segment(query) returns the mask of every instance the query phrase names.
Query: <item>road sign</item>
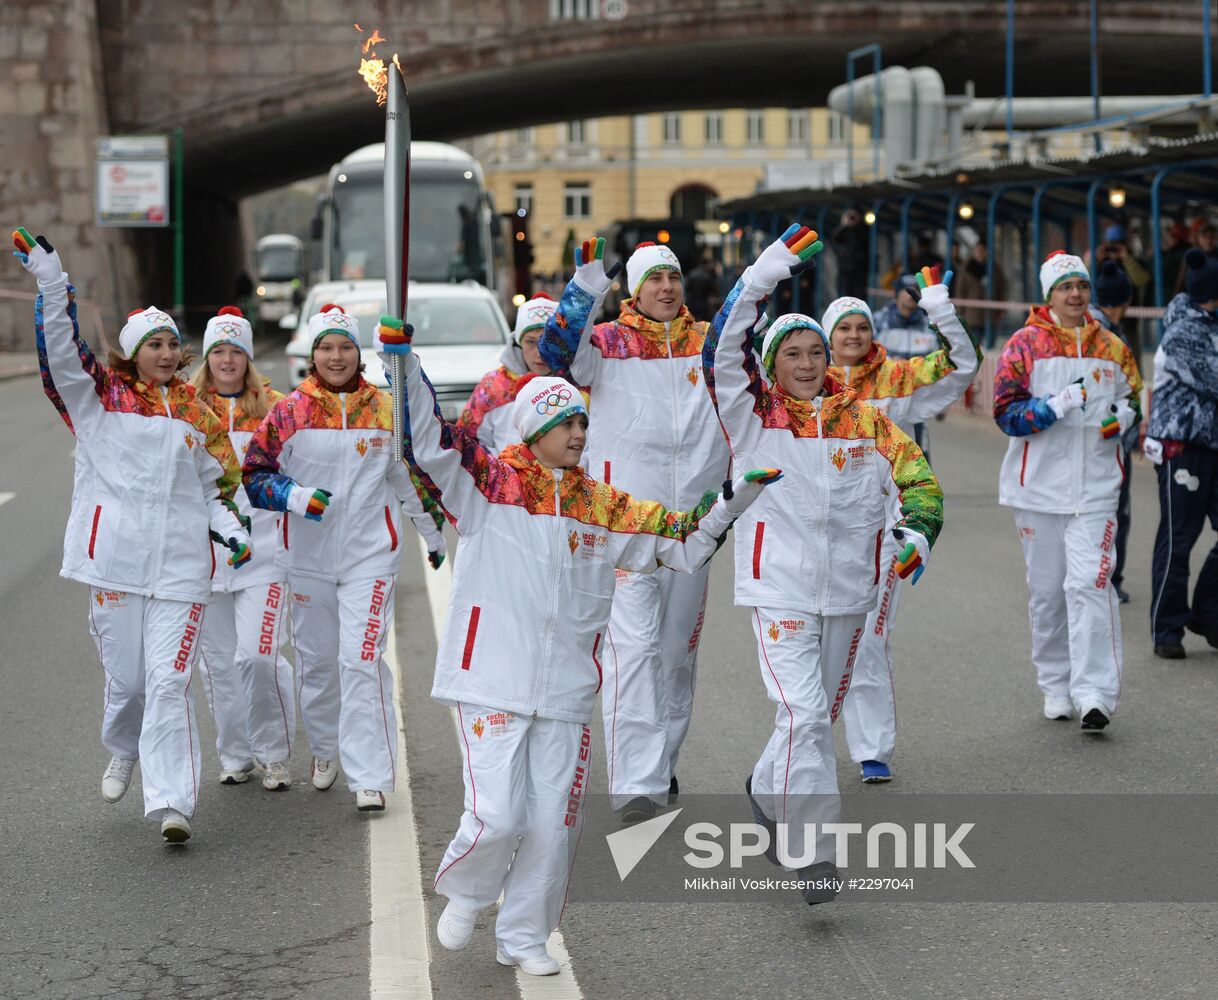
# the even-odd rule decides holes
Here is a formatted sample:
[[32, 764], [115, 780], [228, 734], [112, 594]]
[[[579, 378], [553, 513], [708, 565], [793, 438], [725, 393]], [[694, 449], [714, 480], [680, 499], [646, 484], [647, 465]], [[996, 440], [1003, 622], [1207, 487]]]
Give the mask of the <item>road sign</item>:
[[165, 227], [169, 225], [169, 193], [168, 138], [164, 136], [136, 136], [132, 137], [103, 137], [98, 140], [96, 170], [96, 220], [98, 225], [120, 227]]

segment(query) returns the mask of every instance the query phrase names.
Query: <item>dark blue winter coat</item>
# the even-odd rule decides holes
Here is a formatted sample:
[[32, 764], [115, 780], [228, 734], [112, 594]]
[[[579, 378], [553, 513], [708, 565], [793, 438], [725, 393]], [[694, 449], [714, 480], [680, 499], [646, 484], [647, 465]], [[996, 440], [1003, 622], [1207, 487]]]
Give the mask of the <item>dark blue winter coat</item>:
[[1174, 440], [1218, 450], [1218, 314], [1203, 311], [1190, 304], [1187, 294], [1181, 293], [1170, 302], [1165, 315], [1165, 333], [1155, 356], [1155, 368], [1148, 435], [1161, 441]]

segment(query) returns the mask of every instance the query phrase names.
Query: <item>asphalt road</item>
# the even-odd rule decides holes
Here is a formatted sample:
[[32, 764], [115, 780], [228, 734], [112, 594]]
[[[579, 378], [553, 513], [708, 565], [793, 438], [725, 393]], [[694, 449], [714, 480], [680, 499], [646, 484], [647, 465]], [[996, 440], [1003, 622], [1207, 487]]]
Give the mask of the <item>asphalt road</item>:
[[[358, 998], [370, 995], [369, 826], [341, 785], [323, 795], [303, 784], [273, 796], [256, 785], [221, 788], [206, 705], [200, 697], [205, 781], [189, 847], [168, 850], [142, 812], [138, 787], [115, 807], [101, 801], [97, 786], [107, 758], [98, 741], [102, 676], [86, 627], [86, 590], [57, 576], [71, 487], [71, 438], [32, 378], [0, 382], [0, 493], [16, 494], [0, 507], [0, 753], [7, 780], [0, 801], [0, 997], [58, 1000], [70, 998]], [[1218, 654], [1190, 636], [1188, 661], [1154, 660], [1147, 628], [1150, 553], [1158, 514], [1151, 467], [1134, 463], [1134, 520], [1123, 622], [1126, 661], [1120, 710], [1107, 735], [1095, 740], [1044, 719], [1030, 663], [1023, 565], [1011, 515], [994, 504], [1003, 439], [988, 421], [955, 416], [933, 427], [936, 466], [948, 498], [947, 525], [924, 580], [904, 598], [897, 630], [898, 748], [892, 785], [866, 787], [869, 797], [922, 793], [1218, 792], [1214, 755]], [[1210, 997], [1218, 980], [1218, 906], [1211, 903], [842, 903], [810, 909], [800, 903], [688, 903], [677, 899], [644, 903], [571, 901], [561, 928], [582, 995], [589, 998], [790, 996], [875, 997]], [[772, 714], [759, 677], [747, 616], [731, 604], [730, 554], [717, 556], [706, 619], [695, 717], [679, 769], [683, 796], [735, 794], [766, 739]], [[421, 561], [407, 545], [396, 607], [401, 701], [429, 925], [442, 909], [428, 887], [462, 808], [459, 760], [449, 711], [428, 699], [435, 637]], [[494, 964], [489, 914], [466, 952], [449, 954], [430, 937], [432, 994], [437, 997], [517, 995], [516, 976]], [[862, 791], [838, 729], [842, 789]], [[594, 793], [604, 787], [599, 723], [594, 734]], [[284, 360], [271, 356], [260, 363], [283, 388]], [[1088, 836], [1087, 799], [1078, 798], [1077, 837]], [[309, 762], [302, 728], [293, 763], [301, 775]], [[1029, 880], [1037, 877], [1038, 857], [1026, 857]]]

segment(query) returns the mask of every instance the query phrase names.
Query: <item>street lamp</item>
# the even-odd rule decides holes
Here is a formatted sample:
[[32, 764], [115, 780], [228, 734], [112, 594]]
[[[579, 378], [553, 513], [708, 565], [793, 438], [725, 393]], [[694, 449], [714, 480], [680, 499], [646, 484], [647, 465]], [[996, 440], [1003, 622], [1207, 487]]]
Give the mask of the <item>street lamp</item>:
[[730, 224], [725, 221], [721, 221], [718, 227], [720, 233], [725, 235], [729, 232], [730, 228]]
[[1109, 189], [1108, 196], [1108, 200], [1111, 207], [1119, 209], [1125, 206], [1127, 194], [1125, 189], [1118, 186]]
[[965, 201], [960, 204], [958, 208], [958, 215], [963, 220], [970, 220], [974, 216], [975, 210], [972, 203]]
[[869, 226], [874, 225], [876, 221], [876, 215], [874, 211], [868, 210], [864, 216], [865, 223]]

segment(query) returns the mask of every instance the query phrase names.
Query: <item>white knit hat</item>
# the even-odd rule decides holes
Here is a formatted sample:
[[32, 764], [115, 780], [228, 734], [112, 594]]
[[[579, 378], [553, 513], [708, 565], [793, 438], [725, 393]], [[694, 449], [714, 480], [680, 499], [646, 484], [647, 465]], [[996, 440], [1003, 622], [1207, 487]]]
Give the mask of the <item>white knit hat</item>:
[[308, 320], [309, 350], [310, 358], [318, 342], [325, 334], [334, 333], [346, 335], [359, 349], [360, 345], [360, 328], [357, 320], [346, 313], [342, 307], [331, 303], [321, 305], [319, 312]]
[[1047, 302], [1054, 287], [1063, 280], [1074, 277], [1090, 282], [1091, 278], [1087, 268], [1082, 259], [1063, 250], [1057, 250], [1050, 254], [1040, 267], [1040, 281], [1044, 300]]
[[125, 359], [131, 360], [144, 342], [154, 333], [168, 331], [181, 343], [181, 336], [172, 317], [154, 306], [150, 306], [145, 309], [131, 312], [119, 335], [119, 345]]
[[571, 416], [588, 413], [582, 394], [573, 384], [559, 377], [531, 375], [521, 380], [517, 387], [517, 394], [513, 406], [513, 424], [525, 444], [531, 444], [555, 426]]
[[254, 355], [252, 326], [237, 306], [223, 306], [216, 315], [209, 319], [205, 328], [203, 343], [203, 357], [206, 358], [212, 348], [220, 344], [230, 344], [241, 349], [252, 360]]
[[847, 315], [858, 314], [865, 316], [871, 325], [874, 333], [874, 320], [869, 305], [861, 299], [849, 296], [845, 296], [832, 301], [823, 314], [821, 325], [825, 335], [831, 339], [833, 331], [838, 322]]
[[666, 246], [647, 241], [639, 244], [628, 260], [626, 267], [627, 281], [631, 296], [636, 296], [642, 284], [653, 271], [664, 268], [675, 270], [680, 276], [681, 268], [679, 260], [674, 252]]
[[544, 328], [550, 317], [554, 315], [558, 308], [558, 303], [551, 297], [543, 293], [539, 293], [518, 308], [515, 320], [513, 335], [515, 343], [519, 345], [524, 334], [533, 329]]
[[831, 352], [828, 338], [820, 324], [806, 314], [790, 313], [778, 317], [767, 329], [762, 344], [762, 361], [767, 373], [773, 379], [774, 363], [778, 349], [788, 334], [800, 329], [808, 329], [817, 333], [823, 342], [827, 361], [831, 361]]

